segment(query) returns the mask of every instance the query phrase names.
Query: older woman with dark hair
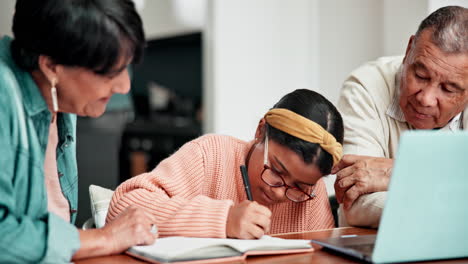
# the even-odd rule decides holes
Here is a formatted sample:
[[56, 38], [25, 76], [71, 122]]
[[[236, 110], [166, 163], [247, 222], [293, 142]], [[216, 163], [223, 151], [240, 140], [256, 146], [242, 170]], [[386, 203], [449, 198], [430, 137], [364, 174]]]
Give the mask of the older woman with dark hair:
[[129, 207], [102, 229], [79, 230], [73, 225], [77, 210], [77, 170], [75, 152], [76, 115], [96, 117], [102, 115], [111, 96], [116, 93], [128, 93], [130, 86], [127, 66], [141, 57], [144, 44], [144, 34], [141, 20], [131, 0], [17, 0], [13, 23], [14, 38], [5, 37], [0, 40], [0, 131], [0, 249], [0, 263], [61, 263], [80, 258], [118, 253], [133, 245], [153, 243], [155, 236], [149, 229], [154, 222], [151, 216], [141, 209]]

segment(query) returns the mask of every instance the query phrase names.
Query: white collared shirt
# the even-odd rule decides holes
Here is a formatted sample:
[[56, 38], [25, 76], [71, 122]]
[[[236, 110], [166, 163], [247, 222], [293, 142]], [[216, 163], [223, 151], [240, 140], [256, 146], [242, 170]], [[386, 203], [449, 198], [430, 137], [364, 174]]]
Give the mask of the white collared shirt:
[[[345, 154], [352, 154], [372, 156], [376, 157], [395, 158], [397, 153], [398, 144], [401, 136], [405, 131], [414, 129], [406, 120], [402, 110], [399, 105], [399, 80], [403, 56], [397, 57], [383, 57], [365, 64], [353, 71], [343, 85], [337, 107], [342, 115], [345, 127], [345, 133], [343, 149]], [[349, 224], [359, 226], [378, 227], [382, 211], [386, 198], [386, 192], [377, 192], [360, 196], [350, 209], [340, 213], [340, 226]], [[468, 118], [463, 116], [468, 110], [468, 106], [463, 112], [453, 118], [442, 130], [456, 131], [462, 129], [468, 129]]]

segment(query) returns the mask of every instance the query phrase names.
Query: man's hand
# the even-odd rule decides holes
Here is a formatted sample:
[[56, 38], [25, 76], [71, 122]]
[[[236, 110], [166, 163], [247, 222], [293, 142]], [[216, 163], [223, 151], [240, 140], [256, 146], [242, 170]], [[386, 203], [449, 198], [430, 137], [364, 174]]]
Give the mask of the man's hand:
[[240, 203], [231, 207], [229, 211], [227, 220], [226, 229], [226, 235], [231, 238], [250, 239], [260, 238], [262, 236], [270, 230], [271, 216], [271, 211], [266, 207], [255, 202], [248, 201], [244, 201]]
[[344, 209], [349, 209], [356, 199], [363, 194], [383, 191], [387, 191], [393, 165], [393, 159], [372, 157], [368, 156], [349, 155], [345, 155], [338, 164], [334, 166], [331, 173], [338, 175], [334, 184], [337, 201], [344, 204]]

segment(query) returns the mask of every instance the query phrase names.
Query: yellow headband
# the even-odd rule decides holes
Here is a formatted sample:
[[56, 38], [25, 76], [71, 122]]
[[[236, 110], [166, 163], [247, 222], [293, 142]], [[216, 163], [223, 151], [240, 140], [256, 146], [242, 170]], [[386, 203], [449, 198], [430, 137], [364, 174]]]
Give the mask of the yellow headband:
[[336, 141], [335, 137], [332, 135], [321, 126], [313, 121], [287, 109], [279, 108], [275, 108], [267, 112], [264, 118], [269, 125], [288, 134], [308, 142], [320, 144], [323, 149], [332, 155], [334, 165], [342, 158], [342, 145]]

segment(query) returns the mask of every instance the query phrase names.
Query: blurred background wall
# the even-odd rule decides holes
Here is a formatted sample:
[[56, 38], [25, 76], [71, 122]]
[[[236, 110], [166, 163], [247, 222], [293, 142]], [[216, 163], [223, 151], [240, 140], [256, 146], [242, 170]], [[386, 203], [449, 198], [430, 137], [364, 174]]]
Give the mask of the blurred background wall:
[[[420, 21], [431, 12], [442, 6], [454, 4], [468, 6], [468, 0], [287, 0], [196, 0], [135, 0], [143, 20], [149, 46], [159, 56], [145, 58], [148, 62], [168, 60], [167, 65], [174, 68], [173, 72], [165, 73], [187, 81], [184, 87], [172, 87], [172, 83], [157, 80], [145, 86], [134, 85], [133, 94], [113, 99], [105, 115], [98, 119], [79, 118], [78, 135], [78, 156], [80, 179], [80, 210], [78, 216], [78, 225], [90, 216], [87, 188], [91, 183], [114, 189], [121, 181], [123, 158], [132, 164], [144, 160], [140, 170], [152, 169], [161, 157], [175, 150], [185, 140], [203, 133], [222, 133], [248, 140], [252, 139], [259, 119], [282, 95], [298, 88], [309, 88], [322, 93], [334, 103], [338, 100], [341, 83], [352, 70], [363, 63], [381, 56], [399, 55], [404, 53], [410, 35], [415, 32]], [[11, 35], [11, 20], [14, 9], [14, 0], [1, 0], [0, 5], [0, 35]], [[178, 89], [199, 89], [200, 103], [194, 103], [186, 96], [174, 93]], [[124, 144], [124, 153], [135, 151], [135, 155], [122, 157], [119, 152]], [[135, 68], [133, 74], [137, 80], [141, 76], [142, 68]], [[147, 116], [138, 123], [141, 112], [145, 112]], [[191, 65], [196, 68], [185, 68], [176, 66]], [[190, 72], [199, 76], [191, 80]], [[157, 66], [144, 66], [150, 70]], [[138, 171], [134, 167], [127, 170]]]

